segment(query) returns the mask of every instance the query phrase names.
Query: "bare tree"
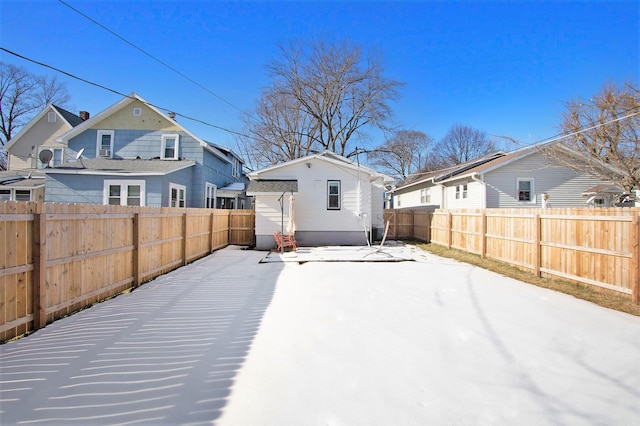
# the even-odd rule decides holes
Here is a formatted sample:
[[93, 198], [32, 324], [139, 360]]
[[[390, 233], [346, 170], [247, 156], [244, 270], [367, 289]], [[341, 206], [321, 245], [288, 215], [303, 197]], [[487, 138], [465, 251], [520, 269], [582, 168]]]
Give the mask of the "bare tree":
[[445, 167], [463, 163], [483, 156], [491, 153], [496, 150], [495, 143], [488, 138], [486, 132], [474, 129], [460, 124], [456, 124], [450, 128], [448, 132], [438, 143], [434, 149], [434, 153], [439, 159], [439, 165]]
[[[368, 128], [384, 128], [391, 117], [390, 101], [398, 98], [398, 93], [401, 83], [384, 77], [380, 57], [370, 54], [365, 58], [360, 47], [347, 41], [331, 43], [322, 40], [308, 44], [292, 44], [280, 47], [280, 57], [268, 64], [267, 69], [274, 82], [264, 93], [256, 109], [253, 122], [249, 127], [252, 138], [256, 138], [255, 149], [261, 152], [287, 153], [264, 159], [267, 164], [301, 156], [312, 150], [329, 150], [344, 156], [350, 142], [364, 137]], [[268, 150], [262, 143], [273, 144]], [[245, 146], [251, 147], [250, 141], [244, 141]], [[271, 107], [265, 108], [265, 102]]]
[[586, 171], [617, 184], [627, 192], [640, 188], [640, 91], [631, 82], [617, 88], [614, 83], [605, 83], [599, 93], [588, 99], [575, 99], [568, 102], [559, 127], [566, 136], [562, 140], [563, 145], [583, 154], [584, 160], [576, 162], [575, 159], [554, 155], [553, 150], [546, 150], [559, 161], [568, 166], [581, 171]]
[[395, 133], [381, 145], [368, 153], [368, 159], [371, 164], [379, 167], [386, 172], [404, 180], [409, 175], [425, 168], [428, 166], [428, 155], [429, 145], [434, 141], [431, 137], [422, 132], [413, 130], [400, 130]]
[[276, 164], [308, 155], [314, 146], [317, 123], [307, 115], [300, 113], [300, 103], [294, 98], [284, 95], [276, 88], [271, 88], [264, 91], [256, 107], [256, 115], [244, 117], [245, 126], [244, 133], [248, 133], [247, 137], [238, 137], [238, 144], [240, 151], [248, 165], [254, 168], [264, 165]]
[[49, 103], [54, 103], [60, 106], [64, 106], [70, 98], [65, 86], [54, 77], [38, 76], [31, 73], [24, 68], [0, 62], [0, 170], [6, 169], [6, 153], [3, 148], [6, 144], [33, 116]]

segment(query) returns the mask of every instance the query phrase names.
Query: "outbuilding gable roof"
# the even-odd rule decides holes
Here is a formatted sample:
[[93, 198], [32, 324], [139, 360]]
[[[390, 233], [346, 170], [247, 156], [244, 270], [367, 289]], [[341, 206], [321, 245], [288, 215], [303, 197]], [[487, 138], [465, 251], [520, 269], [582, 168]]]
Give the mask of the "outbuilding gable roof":
[[258, 179], [261, 173], [286, 168], [296, 164], [305, 163], [312, 159], [315, 159], [333, 164], [340, 167], [344, 167], [370, 175], [371, 178], [382, 178], [385, 183], [390, 184], [395, 180], [391, 177], [367, 167], [359, 164], [349, 159], [329, 151], [325, 150], [325, 151], [307, 156], [291, 160], [286, 162], [271, 166], [249, 173], [249, 178], [253, 180]]

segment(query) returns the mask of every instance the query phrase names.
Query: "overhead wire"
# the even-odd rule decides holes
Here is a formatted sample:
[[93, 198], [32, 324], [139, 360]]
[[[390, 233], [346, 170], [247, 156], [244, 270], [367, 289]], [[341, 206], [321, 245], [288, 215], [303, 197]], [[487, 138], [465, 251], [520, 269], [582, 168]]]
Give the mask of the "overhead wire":
[[[118, 95], [132, 99], [135, 99], [128, 94], [125, 94], [119, 91], [100, 84], [75, 75], [55, 67], [35, 60], [24, 56], [0, 46], [0, 50], [24, 60], [60, 73], [72, 78]], [[228, 133], [243, 137], [254, 139], [254, 138], [248, 135], [222, 127], [197, 118], [193, 117], [177, 112], [173, 109], [160, 106], [149, 102], [144, 102], [148, 105], [161, 110], [174, 112], [175, 115], [186, 119], [192, 121], [227, 132]]]
[[111, 34], [132, 47], [170, 70], [185, 79], [232, 107], [245, 114], [247, 113], [244, 110], [230, 102], [198, 82], [183, 73], [160, 59], [112, 30], [84, 13], [66, 2], [62, 0], [57, 0], [62, 4]]

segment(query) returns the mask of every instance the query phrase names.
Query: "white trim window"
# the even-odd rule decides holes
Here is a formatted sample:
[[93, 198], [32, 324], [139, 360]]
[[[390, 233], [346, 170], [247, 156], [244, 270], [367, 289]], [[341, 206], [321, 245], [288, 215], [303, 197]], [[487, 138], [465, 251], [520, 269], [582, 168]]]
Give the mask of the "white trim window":
[[431, 199], [430, 188], [424, 188], [420, 190], [420, 196], [421, 204], [427, 204], [431, 202]]
[[27, 189], [6, 189], [2, 188], [4, 189], [0, 189], [0, 201], [20, 201], [25, 202], [32, 201], [31, 196], [31, 190]]
[[49, 111], [47, 115], [47, 119], [49, 123], [55, 123], [56, 121], [56, 113], [53, 111]]
[[142, 114], [142, 109], [138, 107], [134, 107], [133, 110], [133, 116], [141, 116]]
[[341, 180], [327, 180], [327, 210], [341, 210]]
[[170, 183], [169, 188], [170, 200], [169, 207], [178, 207], [182, 208], [186, 207], [186, 187], [178, 184]]
[[21, 189], [15, 189], [14, 194], [14, 201], [27, 201], [25, 202], [31, 201], [31, 191], [28, 189], [19, 190]]
[[464, 199], [468, 198], [468, 185], [469, 184], [466, 183], [459, 185], [456, 186], [455, 198], [458, 199]]
[[215, 208], [216, 206], [216, 196], [217, 186], [208, 182], [206, 182], [205, 195], [205, 208]]
[[517, 178], [516, 195], [516, 199], [518, 203], [535, 203], [535, 199], [534, 195], [535, 193], [534, 182], [534, 178]]
[[103, 158], [113, 158], [114, 136], [115, 132], [112, 130], [98, 130], [97, 133], [96, 158], [102, 157]]
[[117, 205], [140, 206], [145, 206], [145, 180], [104, 180], [103, 203], [106, 205]]
[[166, 134], [161, 137], [162, 142], [161, 151], [161, 159], [169, 159], [174, 160], [178, 159], [179, 145], [179, 135], [175, 134]]
[[232, 171], [232, 176], [237, 178], [238, 177], [240, 176], [241, 164], [238, 160], [239, 159], [234, 158], [233, 160]]

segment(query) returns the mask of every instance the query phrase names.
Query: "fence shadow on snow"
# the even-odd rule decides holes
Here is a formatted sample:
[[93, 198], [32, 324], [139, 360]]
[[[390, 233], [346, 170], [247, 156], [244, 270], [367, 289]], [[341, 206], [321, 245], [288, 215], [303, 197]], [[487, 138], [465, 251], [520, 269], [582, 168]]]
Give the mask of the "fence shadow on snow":
[[55, 320], [148, 281], [230, 244], [253, 245], [255, 216], [253, 210], [228, 210], [163, 208], [20, 202], [1, 202], [0, 207], [0, 315], [0, 342], [39, 328]]

